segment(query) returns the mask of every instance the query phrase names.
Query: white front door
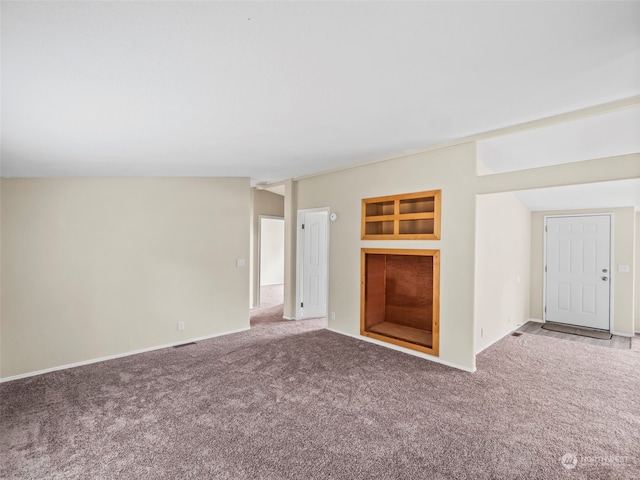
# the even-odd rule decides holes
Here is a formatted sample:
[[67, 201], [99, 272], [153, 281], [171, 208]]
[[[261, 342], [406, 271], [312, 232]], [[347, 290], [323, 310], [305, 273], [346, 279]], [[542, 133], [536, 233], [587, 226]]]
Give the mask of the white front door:
[[545, 321], [555, 322], [610, 331], [610, 245], [611, 217], [607, 215], [589, 215], [584, 216], [546, 217], [546, 294]]
[[306, 212], [302, 211], [301, 234], [303, 238], [302, 267], [302, 295], [300, 299], [300, 305], [303, 318], [325, 317], [327, 312], [327, 244], [328, 240], [327, 233], [328, 213], [324, 211], [316, 211]]

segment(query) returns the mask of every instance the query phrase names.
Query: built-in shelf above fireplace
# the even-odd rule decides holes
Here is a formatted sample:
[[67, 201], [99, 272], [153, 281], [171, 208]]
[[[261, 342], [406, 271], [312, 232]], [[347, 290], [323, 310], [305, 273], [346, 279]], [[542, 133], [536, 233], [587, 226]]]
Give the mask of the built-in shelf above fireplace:
[[361, 238], [365, 240], [435, 240], [440, 239], [440, 216], [441, 194], [440, 190], [429, 191], [362, 199], [362, 215]]
[[361, 334], [366, 336], [437, 356], [439, 352], [439, 250], [399, 249], [372, 249], [366, 248], [361, 250]]

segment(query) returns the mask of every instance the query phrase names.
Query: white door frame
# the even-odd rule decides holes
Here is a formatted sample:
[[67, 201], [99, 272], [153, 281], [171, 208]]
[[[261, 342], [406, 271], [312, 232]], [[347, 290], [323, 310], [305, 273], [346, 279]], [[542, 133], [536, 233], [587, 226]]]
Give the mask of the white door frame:
[[614, 252], [615, 248], [614, 237], [614, 225], [615, 215], [611, 212], [594, 212], [592, 213], [570, 214], [565, 214], [545, 215], [543, 225], [543, 263], [542, 267], [543, 271], [543, 301], [542, 310], [543, 323], [547, 322], [547, 314], [545, 308], [547, 304], [547, 275], [544, 270], [546, 265], [547, 253], [547, 231], [546, 227], [548, 218], [568, 217], [610, 216], [610, 261], [609, 284], [609, 330], [612, 334], [614, 330], [613, 320], [614, 316], [614, 285], [615, 279], [613, 274], [614, 266]]
[[318, 208], [302, 209], [297, 211], [296, 250], [296, 300], [295, 319], [298, 320], [302, 319], [302, 310], [301, 306], [302, 296], [304, 286], [303, 279], [304, 247], [304, 237], [301, 233], [305, 213], [311, 213], [326, 212], [327, 232], [326, 250], [327, 266], [327, 270], [325, 290], [326, 297], [325, 302], [328, 311], [329, 272], [330, 232], [330, 224], [329, 219], [330, 211], [330, 207], [322, 207]]

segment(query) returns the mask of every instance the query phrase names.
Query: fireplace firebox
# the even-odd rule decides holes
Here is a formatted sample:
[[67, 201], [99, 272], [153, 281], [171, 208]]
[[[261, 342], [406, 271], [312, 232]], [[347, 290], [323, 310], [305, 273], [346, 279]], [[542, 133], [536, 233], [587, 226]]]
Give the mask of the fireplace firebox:
[[439, 250], [397, 249], [370, 249], [366, 248], [361, 250], [361, 334], [365, 336], [437, 356], [439, 352]]

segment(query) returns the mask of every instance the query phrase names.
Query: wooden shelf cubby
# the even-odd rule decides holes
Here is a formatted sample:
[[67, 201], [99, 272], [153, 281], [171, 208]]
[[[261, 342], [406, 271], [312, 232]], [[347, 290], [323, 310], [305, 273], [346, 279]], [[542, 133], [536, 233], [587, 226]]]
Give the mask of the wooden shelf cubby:
[[415, 240], [435, 240], [440, 239], [440, 224], [441, 190], [429, 191], [362, 199], [362, 222], [361, 239], [368, 240], [400, 239]]
[[439, 285], [440, 255], [439, 250], [395, 249], [372, 249], [366, 248], [361, 250], [361, 335], [438, 356], [439, 352]]

